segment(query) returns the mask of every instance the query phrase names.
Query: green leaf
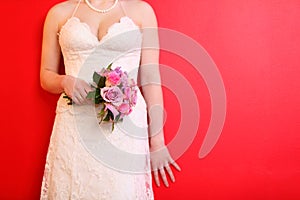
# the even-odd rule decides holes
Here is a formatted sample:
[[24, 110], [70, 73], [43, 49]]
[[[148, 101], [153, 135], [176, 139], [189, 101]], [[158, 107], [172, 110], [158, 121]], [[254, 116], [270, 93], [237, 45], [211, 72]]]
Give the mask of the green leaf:
[[94, 100], [95, 104], [99, 104], [99, 103], [103, 102], [103, 99], [100, 93], [100, 89], [98, 88], [97, 87], [95, 91], [95, 94], [94, 98], [95, 96]]
[[108, 112], [105, 117], [104, 116], [103, 121], [109, 121], [109, 117]]
[[104, 107], [99, 113], [100, 116], [104, 117], [104, 116], [106, 112], [104, 109]]
[[109, 116], [110, 114], [110, 119], [113, 120], [114, 120], [114, 116], [112, 112], [108, 109], [107, 108], [108, 112]]
[[111, 129], [112, 133], [114, 129], [114, 122], [112, 122], [112, 131]]
[[108, 108], [107, 110], [107, 114], [103, 120], [104, 121], [109, 121], [114, 119], [113, 114]]
[[117, 115], [115, 119], [116, 122], [119, 121], [121, 114], [121, 113]]
[[102, 76], [100, 76], [99, 82], [96, 82], [99, 88], [101, 88], [105, 87], [106, 77]]
[[104, 117], [106, 113], [105, 108], [105, 106], [103, 106], [100, 111], [99, 110], [98, 116], [100, 119], [99, 125], [101, 122], [102, 122]]
[[87, 94], [86, 98], [89, 99], [94, 99], [96, 95], [96, 90], [92, 91], [91, 91]]
[[113, 63], [110, 63], [107, 67], [108, 70], [111, 70], [111, 67]]
[[93, 80], [97, 85], [99, 83], [101, 76], [101, 75], [96, 72], [94, 72], [93, 76]]

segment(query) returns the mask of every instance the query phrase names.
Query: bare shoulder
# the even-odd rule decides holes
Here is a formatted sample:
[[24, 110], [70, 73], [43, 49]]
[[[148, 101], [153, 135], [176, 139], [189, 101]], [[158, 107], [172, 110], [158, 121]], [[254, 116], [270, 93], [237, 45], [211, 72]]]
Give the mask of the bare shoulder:
[[148, 2], [141, 0], [135, 0], [131, 2], [134, 2], [137, 7], [138, 8], [139, 8], [141, 12], [153, 12], [153, 8], [152, 7]]
[[147, 2], [142, 0], [122, 0], [122, 2], [127, 8], [131, 10], [135, 10], [136, 12], [143, 13], [154, 13], [152, 6]]
[[156, 26], [156, 16], [155, 12], [153, 8], [148, 2], [141, 0], [122, 0], [122, 2], [126, 8], [129, 12], [131, 14], [139, 21], [142, 27], [151, 26]]
[[79, 0], [66, 0], [66, 1], [58, 3], [51, 7], [47, 14], [47, 18], [49, 18], [53, 20], [57, 20], [58, 22], [63, 20], [73, 12], [74, 7], [78, 1]]

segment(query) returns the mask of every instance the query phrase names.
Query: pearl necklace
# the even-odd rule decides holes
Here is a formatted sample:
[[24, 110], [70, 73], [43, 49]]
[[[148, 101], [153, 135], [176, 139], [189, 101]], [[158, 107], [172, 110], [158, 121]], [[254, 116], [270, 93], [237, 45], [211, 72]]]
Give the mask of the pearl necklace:
[[114, 4], [109, 8], [105, 9], [98, 9], [93, 6], [88, 0], [85, 0], [85, 2], [88, 6], [88, 7], [97, 12], [104, 13], [109, 12], [111, 10], [117, 5], [118, 1], [119, 0], [115, 0]]

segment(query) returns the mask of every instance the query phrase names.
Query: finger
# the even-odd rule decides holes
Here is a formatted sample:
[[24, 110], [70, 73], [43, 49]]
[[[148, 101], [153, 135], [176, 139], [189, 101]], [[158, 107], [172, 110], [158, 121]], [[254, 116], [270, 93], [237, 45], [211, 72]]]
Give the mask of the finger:
[[85, 96], [81, 96], [80, 99], [82, 104], [88, 103], [87, 102], [86, 94]]
[[158, 173], [157, 169], [156, 169], [153, 171], [154, 175], [154, 179], [157, 186], [160, 187], [160, 185]]
[[85, 103], [86, 103], [87, 97], [86, 99], [87, 93], [85, 89], [85, 88], [82, 87], [77, 90], [77, 95], [76, 95], [82, 104]]
[[74, 96], [72, 99], [72, 102], [75, 104], [79, 105], [80, 103], [78, 98]]
[[181, 171], [181, 169], [178, 164], [174, 161], [170, 163], [179, 171]]
[[83, 104], [85, 100], [81, 95], [77, 97], [78, 100], [80, 104]]
[[91, 86], [86, 82], [82, 80], [80, 82], [80, 88], [88, 93], [88, 92], [92, 90]]
[[84, 101], [86, 99], [87, 93], [85, 89], [86, 88], [81, 88], [79, 91], [79, 95]]
[[93, 89], [92, 90], [91, 86], [87, 85], [85, 85], [84, 89], [86, 92], [87, 93], [91, 92]]
[[164, 169], [165, 168], [160, 168], [162, 169], [159, 169], [163, 182], [164, 183], [166, 187], [170, 187], [169, 186], [166, 175]]
[[175, 178], [171, 169], [169, 165], [166, 165], [165, 167], [167, 172], [168, 172], [169, 175], [173, 183], [174, 181], [175, 183]]
[[82, 105], [84, 101], [84, 99], [79, 95], [75, 96], [74, 95], [74, 99], [73, 97], [75, 104], [80, 105]]
[[80, 94], [82, 99], [82, 103], [88, 103], [89, 101], [88, 100], [90, 99], [87, 99], [87, 96], [89, 92], [89, 89], [85, 87], [80, 90]]
[[93, 99], [87, 98], [87, 94], [88, 96], [89, 92], [93, 91], [91, 87], [86, 87], [88, 88], [84, 88], [86, 96], [85, 94], [85, 102], [89, 104], [90, 104], [94, 101], [91, 100]]

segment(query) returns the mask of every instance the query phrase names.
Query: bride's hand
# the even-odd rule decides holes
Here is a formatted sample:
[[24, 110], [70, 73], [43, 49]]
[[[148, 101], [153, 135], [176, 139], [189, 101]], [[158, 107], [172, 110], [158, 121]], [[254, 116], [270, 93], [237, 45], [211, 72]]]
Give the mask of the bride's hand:
[[172, 182], [175, 182], [175, 178], [171, 169], [170, 164], [174, 166], [178, 171], [182, 171], [181, 170], [177, 163], [172, 159], [166, 146], [162, 146], [164, 147], [156, 148], [150, 148], [151, 166], [152, 172], [153, 170], [154, 178], [155, 182], [157, 186], [160, 186], [159, 175], [159, 173], [161, 177], [163, 182], [166, 187], [169, 187], [169, 184], [167, 179], [166, 172], [168, 173], [170, 178]]
[[89, 101], [86, 97], [89, 92], [93, 90], [92, 89], [90, 85], [86, 82], [83, 80], [66, 74], [61, 83], [64, 90], [64, 91], [68, 97], [70, 97], [75, 104], [80, 105], [84, 104], [89, 103]]

